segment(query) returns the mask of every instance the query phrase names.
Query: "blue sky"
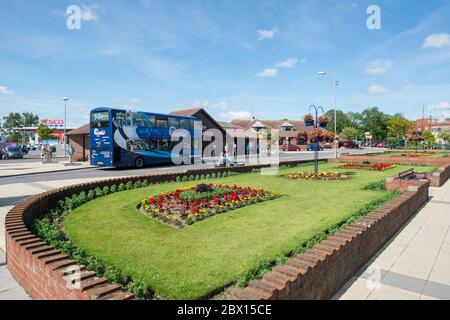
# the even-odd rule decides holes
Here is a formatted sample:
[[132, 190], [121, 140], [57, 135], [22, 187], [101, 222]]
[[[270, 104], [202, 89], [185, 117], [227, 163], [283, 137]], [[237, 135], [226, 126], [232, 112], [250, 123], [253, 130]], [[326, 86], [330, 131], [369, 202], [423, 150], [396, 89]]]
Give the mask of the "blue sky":
[[[39, 114], [41, 118], [60, 119], [65, 114], [61, 97], [69, 96], [68, 126], [77, 126], [87, 122], [89, 109], [94, 106], [113, 106], [160, 112], [202, 105], [218, 119], [227, 120], [253, 115], [262, 119], [299, 118], [306, 113], [310, 104], [321, 105], [326, 109], [332, 109], [332, 81], [330, 76], [317, 76], [318, 71], [336, 71], [339, 83], [337, 95], [338, 108], [348, 111], [359, 111], [369, 106], [377, 106], [389, 113], [400, 112], [413, 119], [422, 115], [422, 105], [433, 106], [433, 114], [450, 112], [450, 49], [450, 2], [446, 0], [394, 1], [280, 1], [220, 0], [189, 1], [161, 0], [55, 1], [0, 0], [0, 116], [12, 111], [31, 111]], [[81, 30], [69, 30], [66, 25], [68, 5], [78, 5], [82, 10]], [[365, 11], [373, 3], [381, 8], [381, 30], [369, 30], [365, 22], [369, 16]]]

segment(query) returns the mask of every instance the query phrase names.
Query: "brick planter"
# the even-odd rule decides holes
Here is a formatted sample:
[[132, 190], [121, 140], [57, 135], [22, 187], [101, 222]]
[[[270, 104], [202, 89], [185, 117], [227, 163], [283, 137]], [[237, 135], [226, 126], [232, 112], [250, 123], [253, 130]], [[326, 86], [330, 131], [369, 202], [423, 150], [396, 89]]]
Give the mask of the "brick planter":
[[[177, 176], [203, 175], [227, 171], [250, 172], [256, 168], [268, 167], [271, 165], [253, 165], [244, 167], [228, 168], [214, 168], [193, 170], [172, 174], [164, 174], [117, 178], [80, 184], [54, 190], [30, 197], [20, 202], [7, 213], [5, 220], [6, 251], [8, 268], [13, 276], [32, 298], [44, 300], [56, 299], [60, 300], [77, 299], [102, 299], [107, 300], [132, 299], [133, 295], [128, 292], [121, 292], [119, 285], [109, 284], [105, 278], [97, 278], [94, 272], [85, 271], [85, 266], [80, 266], [56, 249], [32, 234], [29, 228], [34, 220], [43, 216], [57, 206], [58, 201], [79, 193], [101, 187], [126, 183], [130, 181], [134, 182], [146, 179], [151, 183], [157, 183], [175, 180]], [[281, 162], [280, 165], [294, 165], [312, 161], [300, 160], [294, 161]], [[82, 280], [74, 287], [72, 279], [76, 271]]]
[[438, 187], [442, 186], [450, 177], [450, 158], [417, 158], [381, 156], [341, 156], [337, 159], [331, 159], [328, 161], [332, 161], [361, 163], [367, 161], [373, 163], [388, 163], [408, 165], [417, 166], [437, 166], [439, 167], [438, 171], [428, 176], [431, 186]]
[[428, 181], [419, 181], [416, 186], [409, 186], [404, 194], [345, 228], [304, 253], [289, 259], [285, 265], [276, 267], [271, 271], [265, 274], [262, 280], [251, 281], [247, 287], [243, 289], [236, 288], [230, 294], [228, 298], [234, 300], [269, 300], [328, 299], [344, 285], [396, 232], [428, 199]]

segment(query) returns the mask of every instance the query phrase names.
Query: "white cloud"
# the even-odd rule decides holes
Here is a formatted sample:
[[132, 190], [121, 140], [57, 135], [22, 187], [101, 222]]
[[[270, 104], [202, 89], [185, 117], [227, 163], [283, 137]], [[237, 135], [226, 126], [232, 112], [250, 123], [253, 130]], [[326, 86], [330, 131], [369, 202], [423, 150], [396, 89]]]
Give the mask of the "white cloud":
[[264, 40], [265, 39], [269, 39], [273, 38], [278, 31], [276, 28], [274, 28], [270, 30], [258, 30], [259, 40], [260, 41]]
[[234, 111], [230, 110], [230, 111], [220, 113], [221, 120], [222, 119], [227, 120], [229, 121], [235, 119], [252, 119], [252, 115], [250, 112], [244, 111]]
[[267, 68], [263, 70], [262, 71], [257, 73], [257, 76], [260, 77], [272, 77], [278, 74], [278, 69], [276, 68]]
[[[275, 66], [278, 68], [294, 68], [299, 62], [299, 60], [296, 58], [290, 58], [286, 60], [278, 63]], [[304, 58], [302, 61], [301, 59], [300, 63], [304, 63], [305, 62]]]
[[374, 84], [370, 86], [369, 85], [368, 92], [372, 94], [381, 94], [387, 92], [386, 88], [383, 86], [378, 84]]
[[382, 74], [386, 72], [391, 68], [393, 64], [392, 61], [388, 60], [375, 60], [370, 64], [366, 70], [366, 73], [371, 74], [376, 74], [374, 75]]
[[442, 33], [438, 34], [433, 34], [426, 37], [423, 44], [423, 48], [441, 48], [446, 46], [450, 46], [450, 34], [446, 33]]
[[16, 93], [13, 90], [8, 88], [9, 87], [4, 86], [0, 86], [0, 94], [9, 95], [13, 95]]
[[450, 109], [450, 103], [446, 101], [443, 101], [438, 103], [434, 105], [432, 105], [433, 110], [434, 109], [442, 110], [446, 110]]

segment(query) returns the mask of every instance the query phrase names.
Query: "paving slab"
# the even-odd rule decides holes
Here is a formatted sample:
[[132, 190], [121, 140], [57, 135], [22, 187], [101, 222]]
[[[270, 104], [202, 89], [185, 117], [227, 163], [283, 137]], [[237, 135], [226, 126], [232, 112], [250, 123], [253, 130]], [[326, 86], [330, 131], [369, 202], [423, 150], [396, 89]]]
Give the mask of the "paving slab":
[[[450, 179], [440, 188], [430, 187], [430, 194], [431, 200], [414, 216], [397, 233], [362, 269], [357, 272], [353, 278], [336, 293], [333, 299], [370, 299], [393, 300], [404, 299], [413, 300], [450, 299]], [[367, 295], [358, 282], [368, 276], [365, 270], [372, 267], [384, 270], [380, 279], [380, 284]]]

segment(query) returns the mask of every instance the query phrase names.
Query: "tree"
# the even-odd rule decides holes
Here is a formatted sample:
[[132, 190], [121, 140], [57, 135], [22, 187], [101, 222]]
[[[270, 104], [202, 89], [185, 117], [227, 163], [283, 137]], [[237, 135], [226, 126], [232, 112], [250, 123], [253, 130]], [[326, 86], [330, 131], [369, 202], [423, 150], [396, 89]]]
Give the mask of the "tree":
[[33, 127], [38, 125], [39, 121], [39, 116], [35, 114], [27, 112], [23, 112], [25, 113], [22, 113], [22, 123], [24, 127]]
[[446, 129], [448, 130], [442, 130], [438, 133], [437, 137], [444, 142], [445, 145], [449, 144], [450, 140], [450, 130]]
[[345, 127], [341, 132], [339, 136], [340, 136], [341, 140], [357, 140], [360, 135], [360, 131], [356, 128], [352, 127]]
[[364, 132], [369, 132], [373, 136], [373, 140], [378, 141], [382, 141], [386, 140], [387, 136], [387, 128], [390, 117], [389, 115], [385, 114], [376, 107], [364, 109], [361, 113], [361, 127]]
[[422, 135], [423, 135], [424, 141], [427, 147], [428, 148], [430, 149], [437, 145], [436, 140], [436, 138], [433, 133], [429, 130], [425, 130]]
[[405, 118], [401, 115], [395, 115], [389, 119], [387, 125], [388, 135], [388, 139], [390, 143], [394, 142], [399, 143], [397, 142], [403, 141], [406, 147], [407, 137], [408, 133], [415, 128], [415, 123]]
[[[350, 120], [348, 116], [344, 111], [340, 110], [336, 110], [336, 130], [339, 134], [344, 128], [352, 126], [352, 122]], [[329, 117], [329, 122], [327, 126], [327, 130], [330, 132], [334, 132], [334, 110], [330, 110], [325, 113], [325, 115]]]
[[55, 131], [55, 129], [50, 128], [46, 126], [40, 125], [37, 128], [37, 132], [39, 136], [40, 139], [46, 140], [50, 139]]
[[3, 117], [4, 121], [3, 125], [5, 129], [10, 130], [11, 130], [14, 128], [18, 128], [23, 126], [23, 119], [21, 114], [17, 112], [12, 112], [8, 114], [10, 115]]

